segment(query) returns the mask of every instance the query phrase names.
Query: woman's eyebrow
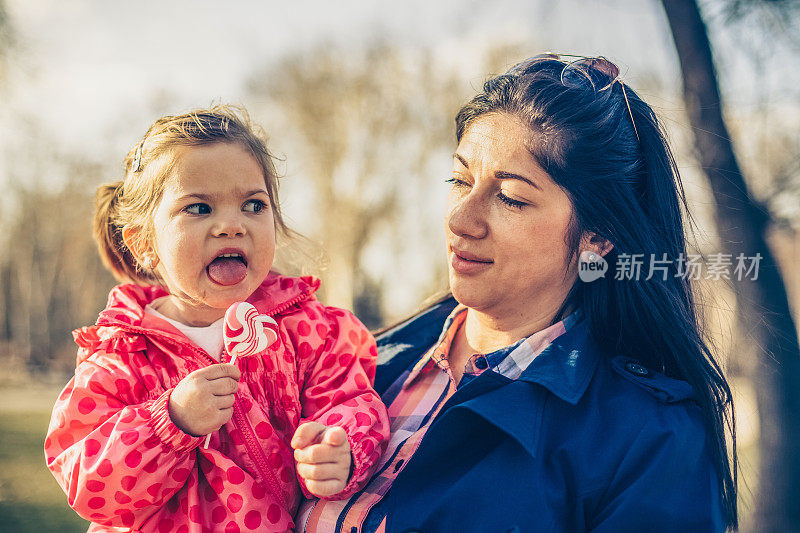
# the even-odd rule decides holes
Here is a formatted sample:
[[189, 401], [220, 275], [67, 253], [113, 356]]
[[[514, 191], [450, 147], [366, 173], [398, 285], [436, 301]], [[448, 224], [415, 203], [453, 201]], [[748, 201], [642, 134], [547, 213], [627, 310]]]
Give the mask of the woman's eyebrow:
[[502, 171], [497, 171], [494, 175], [495, 179], [502, 180], [506, 179], [510, 179], [522, 181], [528, 184], [541, 191], [542, 189], [531, 180], [523, 176], [516, 174], [508, 172]]
[[469, 169], [469, 166], [466, 161], [462, 156], [457, 153], [454, 153], [453, 156], [456, 159], [466, 168]]
[[[516, 174], [504, 171], [498, 171], [494, 173], [494, 178], [499, 180], [508, 179], [512, 179], [522, 181], [541, 191], [542, 189], [531, 180], [523, 176]], [[462, 156], [457, 153], [453, 153], [453, 157], [459, 161], [465, 168], [469, 169], [469, 166], [467, 162]]]

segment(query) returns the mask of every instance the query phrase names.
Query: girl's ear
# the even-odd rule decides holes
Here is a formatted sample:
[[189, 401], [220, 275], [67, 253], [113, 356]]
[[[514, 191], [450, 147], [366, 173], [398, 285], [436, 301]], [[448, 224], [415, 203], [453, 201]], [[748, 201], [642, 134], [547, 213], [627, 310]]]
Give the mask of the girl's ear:
[[159, 261], [155, 251], [147, 240], [143, 236], [141, 228], [135, 228], [127, 227], [122, 230], [122, 238], [125, 245], [131, 252], [141, 266], [146, 269], [151, 270], [155, 268]]
[[614, 245], [609, 241], [600, 237], [596, 234], [592, 232], [586, 232], [581, 238], [580, 251], [592, 251], [603, 257], [609, 253], [613, 249]]

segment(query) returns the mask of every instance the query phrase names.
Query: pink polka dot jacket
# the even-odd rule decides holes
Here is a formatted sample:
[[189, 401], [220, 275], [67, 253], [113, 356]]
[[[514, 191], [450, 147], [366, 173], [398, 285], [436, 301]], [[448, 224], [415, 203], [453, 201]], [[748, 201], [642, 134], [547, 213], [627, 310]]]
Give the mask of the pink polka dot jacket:
[[94, 325], [73, 332], [79, 347], [75, 374], [55, 404], [45, 444], [46, 463], [67, 495], [69, 505], [92, 524], [88, 531], [196, 532], [290, 531], [302, 491], [309, 495], [296, 473], [290, 440], [297, 426], [308, 420], [345, 428], [352, 449], [353, 467], [350, 483], [335, 498], [344, 498], [361, 488], [369, 478], [389, 436], [387, 411], [372, 386], [377, 356], [374, 338], [350, 312], [320, 304], [313, 296], [320, 282], [312, 277], [290, 278], [272, 273], [248, 301], [279, 323], [281, 346], [237, 361], [242, 373], [231, 420], [212, 435], [209, 448], [201, 447], [205, 438], [187, 435], [172, 423], [167, 409], [171, 391], [189, 373], [215, 361], [168, 323], [143, 311], [148, 303], [168, 293], [164, 288], [121, 285], [111, 291], [107, 306]]

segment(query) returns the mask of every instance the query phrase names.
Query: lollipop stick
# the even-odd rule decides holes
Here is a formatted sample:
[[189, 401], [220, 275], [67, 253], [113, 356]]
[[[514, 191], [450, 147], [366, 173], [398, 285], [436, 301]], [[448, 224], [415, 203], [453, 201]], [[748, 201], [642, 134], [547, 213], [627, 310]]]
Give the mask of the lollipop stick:
[[[210, 442], [211, 434], [207, 435], [203, 448], [206, 449], [208, 448]], [[238, 353], [234, 353], [231, 358], [228, 364], [234, 365], [236, 361]]]

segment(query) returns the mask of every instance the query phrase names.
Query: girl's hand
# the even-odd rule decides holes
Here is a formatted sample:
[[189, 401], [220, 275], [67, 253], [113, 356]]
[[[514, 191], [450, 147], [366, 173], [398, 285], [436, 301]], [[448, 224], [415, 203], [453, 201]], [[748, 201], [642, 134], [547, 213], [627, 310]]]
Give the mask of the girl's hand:
[[326, 498], [341, 492], [347, 484], [350, 474], [352, 462], [351, 450], [346, 433], [340, 426], [328, 426], [315, 422], [307, 422], [298, 427], [292, 439], [291, 444], [297, 464], [297, 472], [304, 480], [308, 491], [320, 498]]
[[192, 372], [180, 381], [171, 394], [168, 408], [171, 419], [176, 426], [186, 433], [195, 436], [208, 434], [218, 429], [231, 418], [237, 389], [241, 373], [237, 367], [229, 364], [215, 364]]

